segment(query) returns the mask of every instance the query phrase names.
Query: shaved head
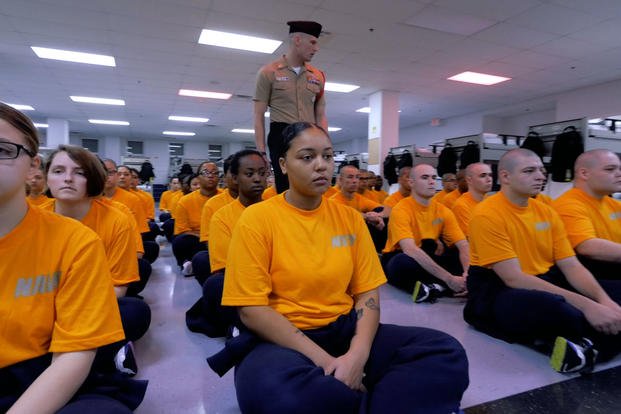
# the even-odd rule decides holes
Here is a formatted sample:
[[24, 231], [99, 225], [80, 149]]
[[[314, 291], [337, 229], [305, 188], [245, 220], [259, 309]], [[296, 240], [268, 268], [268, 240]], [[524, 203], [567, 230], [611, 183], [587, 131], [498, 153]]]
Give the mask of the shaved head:
[[574, 166], [575, 175], [574, 180], [575, 187], [594, 197], [599, 198], [606, 196], [612, 193], [621, 191], [621, 162], [616, 153], [602, 149], [594, 149], [586, 152], [580, 155], [577, 159]]
[[487, 164], [480, 162], [475, 163], [469, 164], [465, 170], [465, 176], [468, 177], [472, 177], [478, 174], [478, 172], [482, 169], [488, 169], [490, 168]]
[[345, 165], [340, 169], [339, 176], [341, 177], [347, 174], [351, 173], [355, 174], [358, 173], [359, 169], [352, 165]]
[[617, 155], [612, 152], [608, 150], [600, 149], [593, 149], [595, 150], [590, 150], [583, 153], [577, 158], [574, 167], [574, 171], [577, 172], [581, 168], [591, 169], [599, 165], [603, 162], [605, 162], [608, 157], [617, 157]]
[[539, 158], [533, 151], [526, 149], [520, 148], [516, 148], [518, 149], [513, 149], [507, 152], [500, 158], [498, 166], [498, 171], [502, 170], [510, 172], [510, 173], [515, 171], [516, 167], [518, 167], [523, 159], [533, 157]]

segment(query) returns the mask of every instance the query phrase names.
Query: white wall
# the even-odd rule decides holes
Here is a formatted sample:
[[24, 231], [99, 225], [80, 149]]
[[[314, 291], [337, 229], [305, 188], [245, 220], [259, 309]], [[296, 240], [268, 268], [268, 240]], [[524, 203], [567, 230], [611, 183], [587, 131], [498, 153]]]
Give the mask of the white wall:
[[589, 87], [581, 88], [558, 95], [556, 111], [556, 118], [560, 121], [570, 119], [581, 118], [586, 116], [590, 118], [612, 116], [621, 114], [621, 80], [615, 81]]
[[413, 144], [425, 147], [434, 142], [441, 141], [448, 138], [477, 134], [482, 132], [482, 114], [471, 114], [452, 118], [442, 119], [440, 125], [435, 127], [428, 124], [423, 124], [407, 128], [401, 128], [400, 133], [399, 145], [409, 145]]

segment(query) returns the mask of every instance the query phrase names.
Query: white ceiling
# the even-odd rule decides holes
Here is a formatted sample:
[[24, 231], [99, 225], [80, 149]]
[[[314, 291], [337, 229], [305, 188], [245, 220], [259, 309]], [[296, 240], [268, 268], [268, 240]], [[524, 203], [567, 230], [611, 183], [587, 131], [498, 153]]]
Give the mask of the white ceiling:
[[[359, 84], [361, 88], [349, 94], [327, 92], [327, 111], [330, 125], [344, 129], [331, 135], [336, 142], [367, 135], [367, 116], [353, 111], [368, 104], [368, 96], [379, 90], [400, 91], [400, 126], [405, 127], [428, 122], [433, 118], [444, 118], [509, 106], [564, 91], [621, 78], [621, 0], [228, 0], [0, 0], [0, 101], [32, 105], [37, 111], [27, 113], [37, 122], [52, 118], [69, 119], [70, 131], [92, 137], [118, 136], [133, 139], [161, 138], [164, 130], [194, 131], [198, 141], [253, 141], [253, 136], [230, 133], [231, 128], [252, 128], [252, 99], [256, 70], [285, 51], [286, 43], [271, 56], [197, 44], [201, 29], [206, 28], [286, 40], [286, 20], [315, 20], [322, 23], [327, 34], [321, 38], [322, 48], [312, 63], [326, 72], [329, 81]], [[30, 45], [111, 55], [116, 57], [116, 68], [40, 59], [30, 50]], [[466, 69], [511, 77], [511, 81], [489, 87], [452, 82], [445, 79]], [[235, 94], [228, 102], [178, 96], [180, 88], [221, 91]], [[69, 95], [90, 96], [125, 99], [125, 108], [71, 102]], [[211, 118], [207, 125], [168, 121], [169, 114]], [[90, 125], [88, 118], [125, 120], [131, 123], [130, 127]], [[516, 115], [504, 110], [503, 116]]]

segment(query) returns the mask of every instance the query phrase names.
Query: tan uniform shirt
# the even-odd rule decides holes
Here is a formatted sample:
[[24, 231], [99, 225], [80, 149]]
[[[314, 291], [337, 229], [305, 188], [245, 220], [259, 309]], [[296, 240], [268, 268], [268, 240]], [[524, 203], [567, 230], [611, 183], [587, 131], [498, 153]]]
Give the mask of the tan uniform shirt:
[[266, 65], [260, 69], [257, 75], [256, 88], [253, 100], [267, 103], [270, 108], [270, 121], [275, 122], [281, 122], [290, 124], [301, 121], [315, 123], [315, 102], [322, 97], [325, 83], [325, 78], [322, 72], [307, 63], [301, 67], [299, 75], [289, 66], [284, 55], [279, 59]]

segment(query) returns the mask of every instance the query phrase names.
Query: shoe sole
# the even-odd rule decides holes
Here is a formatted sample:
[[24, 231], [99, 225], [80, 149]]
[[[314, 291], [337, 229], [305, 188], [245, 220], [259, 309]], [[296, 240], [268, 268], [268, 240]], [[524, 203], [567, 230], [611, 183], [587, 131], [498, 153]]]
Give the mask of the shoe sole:
[[567, 350], [567, 340], [561, 337], [557, 337], [555, 341], [551, 357], [550, 358], [550, 364], [553, 369], [558, 372], [563, 372], [563, 362], [565, 358]]
[[413, 302], [417, 303], [421, 303], [426, 301], [428, 299], [429, 295], [423, 298], [418, 298], [419, 292], [420, 294], [421, 289], [423, 289], [423, 283], [419, 281], [417, 281], [415, 285], [412, 297]]

